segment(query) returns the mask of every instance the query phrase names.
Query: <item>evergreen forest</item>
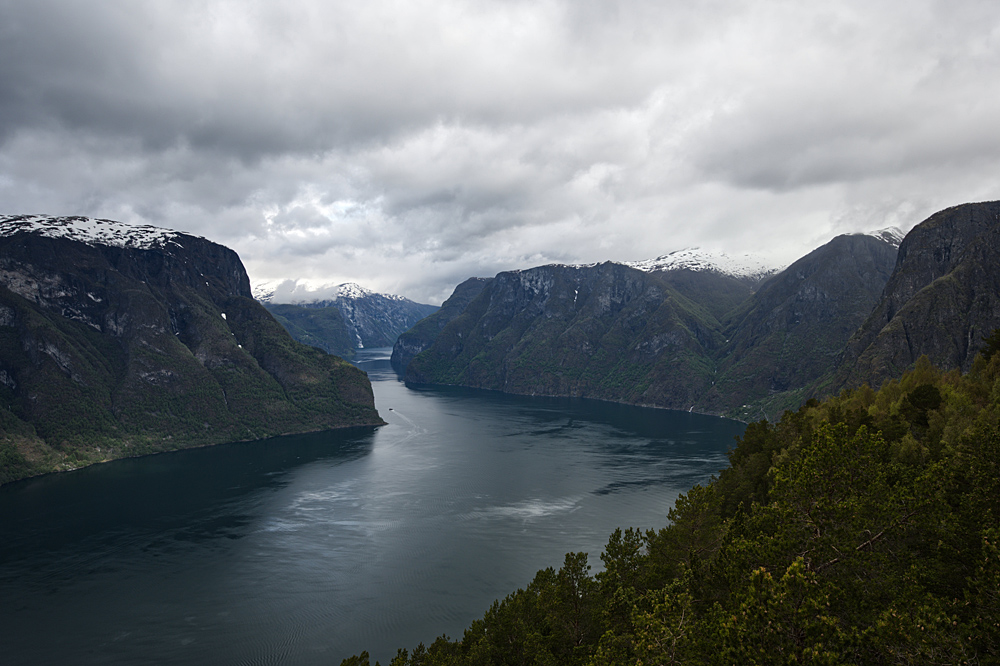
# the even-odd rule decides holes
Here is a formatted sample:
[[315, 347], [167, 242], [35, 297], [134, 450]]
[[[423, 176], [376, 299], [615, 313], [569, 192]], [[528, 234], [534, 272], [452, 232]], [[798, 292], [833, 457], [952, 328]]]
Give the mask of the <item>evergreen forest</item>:
[[[874, 390], [866, 385], [821, 402], [813, 400], [775, 422], [751, 423], [730, 453], [730, 466], [706, 484], [680, 496], [661, 530], [616, 529], [601, 556], [604, 568], [594, 576], [586, 553], [568, 553], [561, 569], [542, 569], [529, 584], [495, 603], [456, 640], [443, 636], [427, 646], [399, 650], [389, 666], [527, 665], [634, 666], [677, 664], [1000, 664], [1000, 335], [995, 331], [968, 373], [937, 370], [924, 356], [912, 370]], [[345, 658], [341, 666], [371, 666], [368, 653]]]

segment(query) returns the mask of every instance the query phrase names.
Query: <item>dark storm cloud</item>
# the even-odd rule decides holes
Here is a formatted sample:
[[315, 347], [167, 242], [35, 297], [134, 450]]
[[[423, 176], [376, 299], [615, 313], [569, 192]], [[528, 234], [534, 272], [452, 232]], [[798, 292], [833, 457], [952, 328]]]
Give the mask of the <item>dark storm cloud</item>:
[[238, 249], [256, 279], [303, 278], [315, 283], [351, 281], [425, 300], [441, 300], [463, 278], [541, 263], [646, 258], [691, 245], [769, 253], [788, 262], [834, 234], [893, 223], [909, 227], [934, 209], [972, 199], [998, 198], [1000, 93], [994, 84], [1000, 56], [1000, 11], [994, 4], [969, 1], [702, 2], [458, 0], [282, 2], [221, 0], [85, 2], [0, 0], [0, 197], [6, 212], [78, 213], [157, 224], [199, 233]]

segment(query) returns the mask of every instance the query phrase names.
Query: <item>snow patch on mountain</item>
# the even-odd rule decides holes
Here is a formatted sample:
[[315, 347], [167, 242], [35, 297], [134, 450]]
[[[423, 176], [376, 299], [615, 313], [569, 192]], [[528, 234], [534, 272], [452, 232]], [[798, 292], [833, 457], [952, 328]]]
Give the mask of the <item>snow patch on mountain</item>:
[[863, 232], [856, 235], [867, 235], [877, 238], [886, 242], [897, 248], [899, 247], [905, 235], [898, 227], [891, 226], [881, 229], [867, 232]]
[[756, 255], [748, 253], [732, 256], [723, 252], [713, 252], [694, 247], [680, 250], [649, 260], [622, 263], [627, 266], [646, 272], [658, 272], [675, 270], [706, 271], [724, 274], [740, 279], [759, 280], [779, 272], [780, 268], [768, 264]]
[[251, 289], [252, 297], [256, 300], [263, 303], [267, 303], [271, 302], [275, 292], [277, 281], [262, 281], [264, 282], [253, 283]]
[[111, 220], [76, 216], [20, 215], [0, 215], [0, 236], [11, 236], [22, 233], [38, 235], [51, 238], [66, 238], [93, 246], [102, 245], [122, 248], [143, 249], [161, 248], [168, 244], [181, 246], [177, 239], [184, 235], [179, 232], [147, 225], [134, 225]]
[[[344, 283], [336, 286], [336, 290], [335, 294], [336, 298], [345, 298], [356, 299], [371, 295], [375, 293], [355, 283]], [[383, 294], [381, 295], [387, 298], [399, 298], [398, 296]]]

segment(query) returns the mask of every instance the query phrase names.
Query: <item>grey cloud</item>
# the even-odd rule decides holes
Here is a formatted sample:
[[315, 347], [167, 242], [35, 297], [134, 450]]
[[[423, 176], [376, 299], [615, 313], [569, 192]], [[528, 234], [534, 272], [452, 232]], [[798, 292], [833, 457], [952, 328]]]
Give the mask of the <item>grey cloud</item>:
[[134, 136], [152, 151], [179, 144], [249, 160], [290, 151], [310, 154], [358, 142], [387, 141], [441, 119], [478, 119], [488, 123], [527, 122], [550, 114], [636, 101], [645, 93], [652, 71], [627, 74], [614, 65], [632, 50], [612, 41], [596, 55], [609, 60], [605, 67], [595, 67], [595, 57], [577, 52], [554, 23], [563, 15], [562, 3], [533, 4], [485, 3], [474, 13], [449, 3], [418, 2], [389, 6], [377, 3], [336, 2], [294, 5], [179, 2], [166, 5], [126, 2], [80, 3], [40, 0], [30, 3], [9, 2], [0, 8], [0, 19], [7, 27], [0, 51], [0, 96], [4, 101], [3, 137], [25, 127], [63, 126], [75, 131]]
[[975, 2], [978, 11], [968, 11], [974, 3], [958, 3], [954, 11], [932, 3], [919, 3], [913, 12], [901, 12], [892, 3], [877, 3], [872, 13], [879, 19], [877, 31], [860, 23], [857, 16], [839, 29], [816, 25], [783, 41], [780, 49], [761, 54], [761, 65], [771, 65], [770, 71], [750, 80], [731, 108], [720, 110], [689, 140], [693, 162], [709, 177], [719, 178], [738, 186], [787, 190], [829, 183], [857, 182], [904, 172], [919, 173], [946, 163], [995, 163], [1000, 147], [1000, 136], [992, 119], [1000, 112], [1000, 91], [977, 84], [1000, 66], [1000, 50], [995, 39], [1000, 21], [1000, 7]]
[[994, 174], [1000, 166], [1000, 91], [995, 92], [1000, 11], [989, 3], [877, 0], [807, 3], [609, 0], [348, 2], [73, 2], [0, 0], [0, 199], [11, 212], [77, 213], [159, 224], [203, 235], [238, 249], [254, 279], [305, 278], [320, 284], [352, 281], [436, 303], [464, 278], [538, 263], [642, 259], [691, 245], [770, 253], [787, 262], [839, 232], [911, 220], [963, 200], [997, 198]]

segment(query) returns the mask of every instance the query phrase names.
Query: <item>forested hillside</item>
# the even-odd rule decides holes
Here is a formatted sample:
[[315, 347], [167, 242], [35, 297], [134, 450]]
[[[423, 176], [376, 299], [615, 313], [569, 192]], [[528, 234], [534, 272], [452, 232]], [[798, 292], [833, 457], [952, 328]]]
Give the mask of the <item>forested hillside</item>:
[[[429, 646], [399, 651], [391, 666], [518, 664], [843, 664], [983, 664], [1000, 662], [1000, 334], [995, 332], [967, 374], [940, 371], [922, 357], [915, 369], [875, 390], [865, 386], [820, 403], [813, 400], [774, 424], [763, 421], [751, 424], [730, 454], [731, 466], [705, 486], [697, 486], [679, 498], [664, 529], [642, 533], [631, 529], [614, 531], [601, 558], [605, 569], [593, 576], [586, 553], [569, 553], [561, 570], [544, 569], [525, 587], [497, 602], [456, 641], [442, 636]], [[368, 664], [367, 653], [343, 661], [344, 666]]]

